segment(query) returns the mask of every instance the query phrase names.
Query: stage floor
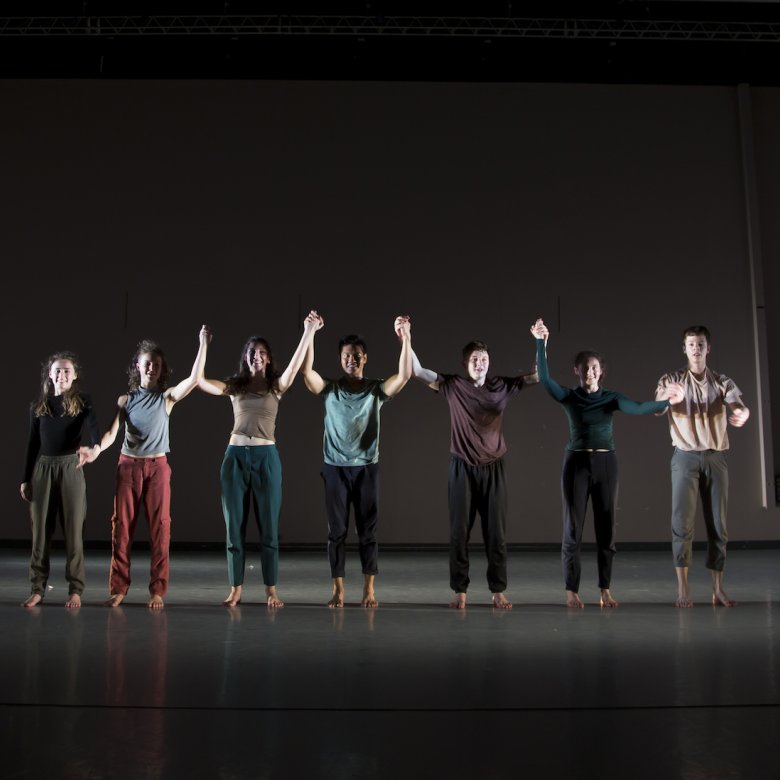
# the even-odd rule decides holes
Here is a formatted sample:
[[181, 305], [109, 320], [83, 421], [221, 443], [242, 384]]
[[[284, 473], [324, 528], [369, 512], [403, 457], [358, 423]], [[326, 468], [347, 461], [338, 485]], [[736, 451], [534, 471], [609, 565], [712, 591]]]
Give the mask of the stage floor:
[[538, 552], [511, 553], [508, 595], [516, 606], [509, 612], [490, 608], [482, 552], [473, 552], [469, 609], [448, 610], [447, 553], [383, 552], [377, 584], [378, 610], [361, 609], [359, 563], [353, 554], [348, 559], [348, 606], [340, 611], [326, 609], [330, 582], [324, 553], [282, 553], [279, 591], [287, 606], [273, 613], [262, 604], [258, 554], [251, 554], [243, 604], [231, 610], [220, 605], [227, 592], [224, 555], [210, 552], [174, 553], [166, 609], [155, 613], [145, 607], [148, 553], [134, 554], [135, 585], [122, 606], [111, 610], [100, 605], [107, 594], [108, 553], [89, 550], [87, 588], [81, 610], [66, 610], [62, 552], [55, 552], [51, 588], [43, 605], [27, 611], [18, 605], [28, 595], [26, 551], [0, 549], [0, 741], [3, 778], [158, 778], [358, 778], [471, 778], [636, 778], [703, 780], [780, 777], [780, 550], [731, 550], [725, 583], [736, 609], [709, 606], [709, 576], [697, 551], [691, 577], [696, 605], [691, 611], [673, 608], [675, 577], [669, 552], [621, 552], [614, 563], [613, 594], [621, 603], [614, 611], [596, 607], [595, 556], [583, 556], [583, 611], [565, 609], [558, 554]]

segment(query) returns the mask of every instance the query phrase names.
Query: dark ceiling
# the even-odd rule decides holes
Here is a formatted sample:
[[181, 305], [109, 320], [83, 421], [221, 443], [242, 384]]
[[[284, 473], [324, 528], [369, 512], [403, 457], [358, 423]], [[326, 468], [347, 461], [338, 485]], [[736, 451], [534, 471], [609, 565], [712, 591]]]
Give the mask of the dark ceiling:
[[498, 81], [780, 85], [780, 2], [715, 2], [711, 1], [617, 2], [491, 2], [303, 2], [265, 3], [224, 0], [205, 2], [75, 2], [64, 0], [46, 2], [4, 0], [0, 9], [0, 78], [215, 78]]

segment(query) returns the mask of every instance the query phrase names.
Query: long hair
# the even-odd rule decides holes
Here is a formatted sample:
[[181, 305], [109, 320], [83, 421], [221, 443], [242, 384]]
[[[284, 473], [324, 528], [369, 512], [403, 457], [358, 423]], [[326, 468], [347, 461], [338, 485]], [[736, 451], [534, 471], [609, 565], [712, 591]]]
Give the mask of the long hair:
[[232, 395], [239, 395], [247, 392], [252, 376], [246, 360], [249, 349], [256, 344], [264, 348], [268, 356], [268, 361], [265, 371], [265, 377], [269, 390], [276, 392], [278, 388], [279, 373], [274, 363], [272, 350], [267, 340], [259, 336], [250, 336], [243, 346], [236, 373], [225, 379], [225, 394]]
[[36, 417], [48, 416], [52, 414], [49, 400], [54, 394], [54, 385], [49, 375], [53, 364], [60, 360], [67, 360], [72, 363], [76, 377], [73, 381], [70, 389], [63, 393], [62, 397], [64, 409], [64, 415], [74, 417], [78, 416], [84, 408], [85, 404], [79, 384], [82, 372], [80, 363], [76, 354], [70, 351], [64, 350], [53, 353], [47, 358], [46, 362], [41, 364], [41, 389], [39, 397], [33, 404], [33, 411]]
[[164, 391], [167, 387], [171, 371], [167, 363], [164, 352], [156, 342], [148, 339], [144, 339], [138, 343], [130, 364], [127, 370], [129, 391], [136, 391], [141, 385], [141, 379], [137, 364], [139, 359], [142, 354], [149, 353], [160, 358], [161, 362], [161, 371], [157, 386], [159, 390]]

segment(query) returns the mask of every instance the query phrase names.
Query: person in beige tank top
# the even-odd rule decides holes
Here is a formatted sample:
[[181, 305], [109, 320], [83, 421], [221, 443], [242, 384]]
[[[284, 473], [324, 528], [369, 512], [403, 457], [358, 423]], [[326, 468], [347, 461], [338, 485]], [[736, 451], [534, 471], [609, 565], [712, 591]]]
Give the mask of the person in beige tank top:
[[293, 383], [316, 331], [323, 327], [325, 320], [313, 309], [305, 318], [301, 339], [286, 369], [280, 373], [276, 369], [270, 344], [261, 336], [251, 336], [244, 345], [236, 373], [224, 380], [202, 379], [199, 385], [202, 390], [212, 395], [229, 397], [233, 406], [234, 423], [221, 468], [222, 507], [226, 525], [226, 544], [228, 573], [231, 589], [223, 603], [229, 607], [236, 607], [241, 601], [244, 578], [246, 531], [252, 504], [254, 504], [262, 545], [261, 562], [267, 605], [273, 609], [285, 606], [277, 594], [278, 560], [278, 525], [281, 502], [281, 466], [275, 442], [275, 423], [279, 400]]

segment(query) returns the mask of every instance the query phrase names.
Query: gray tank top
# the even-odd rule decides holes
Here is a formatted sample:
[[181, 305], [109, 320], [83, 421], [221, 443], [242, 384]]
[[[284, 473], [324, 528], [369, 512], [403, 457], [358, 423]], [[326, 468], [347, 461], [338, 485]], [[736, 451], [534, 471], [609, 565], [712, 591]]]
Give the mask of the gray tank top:
[[140, 388], [129, 393], [125, 411], [125, 437], [121, 452], [125, 455], [139, 457], [169, 452], [169, 416], [166, 409], [166, 400], [163, 392]]

